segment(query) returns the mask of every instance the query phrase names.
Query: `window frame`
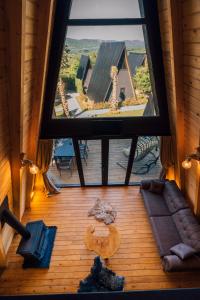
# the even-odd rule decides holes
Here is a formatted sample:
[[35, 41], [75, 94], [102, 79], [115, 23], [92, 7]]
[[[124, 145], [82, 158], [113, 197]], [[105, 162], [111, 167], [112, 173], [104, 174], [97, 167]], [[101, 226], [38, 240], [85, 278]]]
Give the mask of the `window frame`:
[[[57, 0], [56, 2], [54, 23], [52, 37], [44, 97], [44, 101], [40, 134], [40, 138], [60, 138], [69, 137], [81, 139], [96, 139], [105, 137], [116, 138], [150, 135], [170, 135], [170, 131], [167, 102], [163, 62], [162, 58], [162, 54], [157, 4], [155, 0], [139, 0], [141, 14], [141, 18], [104, 19], [69, 19], [69, 16], [72, 0]], [[146, 48], [148, 59], [150, 63], [154, 77], [152, 87], [155, 86], [157, 98], [157, 105], [155, 105], [156, 110], [159, 111], [159, 115], [155, 116], [141, 117], [129, 117], [107, 118], [53, 119], [52, 116], [60, 66], [63, 48], [67, 30], [67, 26], [83, 26], [136, 25], [145, 25], [146, 29], [144, 32], [145, 41], [148, 40], [148, 46], [146, 43]]]

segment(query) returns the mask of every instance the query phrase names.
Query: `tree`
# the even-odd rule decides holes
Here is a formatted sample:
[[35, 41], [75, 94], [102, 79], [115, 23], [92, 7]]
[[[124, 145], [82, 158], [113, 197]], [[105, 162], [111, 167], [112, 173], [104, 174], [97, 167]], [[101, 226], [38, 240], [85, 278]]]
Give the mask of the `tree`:
[[144, 93], [144, 94], [148, 94], [151, 93], [151, 89], [150, 76], [149, 71], [147, 66], [142, 66], [137, 68], [136, 73], [133, 79], [134, 80], [135, 88]]
[[64, 115], [65, 113], [66, 117], [69, 117], [69, 112], [68, 103], [66, 99], [65, 98], [65, 84], [62, 78], [62, 74], [64, 70], [65, 69], [69, 67], [68, 61], [68, 57], [70, 50], [69, 50], [67, 45], [65, 45], [63, 51], [63, 53], [61, 63], [59, 77], [58, 86], [57, 84], [58, 91], [60, 95], [61, 101], [63, 107]]
[[94, 52], [91, 52], [89, 53], [90, 59], [92, 66], [94, 66], [96, 62], [97, 54], [97, 53], [93, 51]]
[[67, 45], [64, 45], [63, 53], [60, 67], [60, 72], [61, 74], [64, 70], [65, 69], [69, 67], [69, 55], [70, 51]]
[[118, 107], [117, 91], [118, 75], [118, 68], [115, 66], [111, 66], [110, 77], [111, 75], [112, 83], [112, 95], [110, 101], [110, 107], [111, 111], [117, 111]]
[[58, 91], [60, 95], [61, 99], [61, 101], [64, 113], [68, 118], [69, 116], [69, 112], [68, 103], [66, 99], [65, 98], [65, 84], [60, 76], [59, 81], [57, 85]]

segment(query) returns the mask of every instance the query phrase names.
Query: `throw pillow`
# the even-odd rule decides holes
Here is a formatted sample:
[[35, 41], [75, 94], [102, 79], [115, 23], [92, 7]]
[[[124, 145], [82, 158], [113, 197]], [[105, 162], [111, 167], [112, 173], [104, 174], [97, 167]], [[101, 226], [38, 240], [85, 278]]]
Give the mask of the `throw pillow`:
[[180, 243], [176, 245], [171, 248], [170, 247], [170, 251], [174, 254], [175, 254], [180, 258], [183, 260], [191, 256], [196, 253], [197, 253], [197, 250], [196, 250], [190, 246], [186, 244], [182, 243]]
[[159, 194], [163, 194], [162, 193], [165, 183], [163, 181], [157, 180], [152, 180], [150, 186], [149, 191], [153, 193]]

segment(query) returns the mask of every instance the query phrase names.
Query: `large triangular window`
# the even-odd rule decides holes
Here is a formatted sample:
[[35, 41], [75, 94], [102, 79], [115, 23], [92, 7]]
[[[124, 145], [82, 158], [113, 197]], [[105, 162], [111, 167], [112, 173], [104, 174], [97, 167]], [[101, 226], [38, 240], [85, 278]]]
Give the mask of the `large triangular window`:
[[83, 1], [79, 0], [68, 1], [59, 0], [56, 6], [55, 19], [49, 63], [41, 137], [70, 136], [91, 137], [105, 135], [112, 135], [120, 137], [134, 135], [163, 135], [169, 133], [169, 127], [164, 78], [156, 1], [148, 0], [87, 0]]
[[[55, 147], [53, 156], [52, 173], [56, 165], [59, 174], [58, 181], [62, 185], [105, 185], [118, 184], [123, 185], [134, 184], [144, 178], [158, 177], [160, 172], [159, 155], [159, 140], [158, 136], [170, 134], [164, 74], [157, 7], [156, 0], [56, 0], [54, 24], [52, 34], [41, 131], [41, 138], [53, 138]], [[61, 166], [68, 171], [63, 172]], [[69, 176], [63, 180], [65, 175]]]

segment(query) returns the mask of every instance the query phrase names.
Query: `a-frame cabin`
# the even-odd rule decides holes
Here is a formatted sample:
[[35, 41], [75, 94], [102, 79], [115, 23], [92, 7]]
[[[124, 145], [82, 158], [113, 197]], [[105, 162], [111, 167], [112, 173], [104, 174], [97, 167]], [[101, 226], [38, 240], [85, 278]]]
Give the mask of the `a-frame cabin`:
[[[154, 217], [149, 218], [140, 191], [140, 182], [132, 182], [134, 167], [132, 168], [139, 130], [141, 136], [160, 136], [162, 142], [160, 156], [167, 180], [174, 180], [181, 190], [170, 200], [185, 198], [184, 212], [190, 210], [190, 221], [185, 224], [186, 216], [179, 218], [179, 212], [175, 213], [178, 226], [186, 225], [184, 235], [188, 242], [199, 233], [200, 203], [200, 158], [196, 149], [200, 144], [200, 0], [144, 0], [138, 1], [143, 5], [142, 16], [125, 20], [122, 12], [119, 18], [101, 19], [77, 19], [70, 15], [71, 0], [0, 0], [0, 218], [1, 223], [0, 234], [0, 299], [36, 299], [99, 300], [130, 299], [159, 300], [200, 299], [200, 271], [191, 269], [174, 272], [164, 272], [150, 222]], [[154, 63], [151, 67], [156, 79], [155, 85], [166, 87], [166, 93], [158, 93], [160, 115], [148, 117], [128, 118], [126, 130], [135, 129], [129, 136], [123, 126], [124, 119], [91, 120], [89, 131], [85, 119], [77, 120], [55, 120], [52, 116], [53, 104], [54, 99], [49, 91], [53, 88], [55, 93], [64, 41], [66, 27], [80, 25], [95, 26], [101, 22], [105, 25], [122, 26], [126, 23], [142, 24], [149, 35], [149, 53]], [[84, 238], [88, 225], [95, 224], [98, 230], [104, 230], [106, 225], [88, 217], [88, 213], [97, 197], [111, 203], [117, 210], [116, 224], [121, 234], [120, 249], [108, 260], [109, 268], [120, 275], [125, 276], [125, 286], [122, 292], [89, 293], [77, 294], [79, 283], [89, 274], [96, 254], [85, 247]], [[27, 222], [43, 219], [48, 226], [57, 226], [57, 232], [49, 268], [23, 268], [23, 258], [16, 253], [21, 237], [2, 217], [3, 208], [11, 211], [16, 217], [14, 223], [19, 225], [16, 219], [22, 223], [20, 228], [22, 232]], [[57, 168], [51, 159], [53, 154], [53, 141], [61, 148], [58, 138], [72, 138], [74, 143], [69, 144], [75, 163], [73, 173], [78, 172], [77, 181], [69, 187], [60, 184], [60, 190], [53, 190], [46, 186], [42, 178], [48, 179], [46, 175], [49, 167]], [[125, 44], [119, 43], [116, 48], [112, 47], [112, 55], [108, 54], [106, 84], [102, 83], [102, 75], [95, 71], [88, 89], [88, 95], [96, 101], [104, 101], [109, 99], [110, 77], [110, 66], [116, 63], [120, 71], [126, 58]], [[125, 142], [131, 144], [131, 155], [126, 163], [126, 172], [116, 164], [123, 151], [120, 142]], [[165, 234], [160, 236], [165, 244], [170, 232], [168, 224], [170, 212], [165, 216]], [[84, 146], [88, 153], [87, 166], [82, 160], [80, 148]], [[31, 161], [38, 165], [39, 173], [35, 176], [29, 172], [29, 167], [33, 167]], [[115, 3], [122, 3], [117, 14], [127, 7], [126, 1], [115, 1], [111, 8], [115, 12]], [[154, 206], [159, 200], [160, 194], [152, 193], [151, 198]], [[75, 5], [84, 2], [85, 15], [91, 12], [85, 1], [74, 1]], [[117, 175], [109, 180], [112, 167], [117, 169]], [[170, 130], [165, 127], [166, 122], [165, 113], [169, 116]], [[93, 175], [84, 178], [86, 166]], [[65, 178], [71, 178], [70, 172], [64, 170]], [[187, 169], [182, 168], [182, 163], [187, 158], [185, 165]], [[98, 179], [100, 183], [97, 187], [93, 182]], [[104, 62], [100, 56], [98, 67]], [[121, 179], [118, 185], [112, 179]], [[55, 34], [58, 40], [53, 45]], [[194, 254], [199, 261], [199, 252]], [[76, 12], [82, 12], [76, 5]], [[106, 10], [110, 2], [106, 0]], [[44, 120], [46, 125], [41, 131]], [[21, 159], [25, 152], [25, 160]], [[103, 0], [97, 2], [103, 4]]]
[[118, 67], [118, 71], [117, 94], [118, 100], [123, 100], [129, 98], [135, 97], [135, 94], [129, 66], [128, 62], [126, 49], [125, 42], [120, 42], [106, 41], [101, 43], [98, 53], [96, 61], [89, 84], [87, 92], [88, 98], [96, 103], [107, 101], [110, 99], [112, 92], [112, 82], [110, 73], [112, 65]]

